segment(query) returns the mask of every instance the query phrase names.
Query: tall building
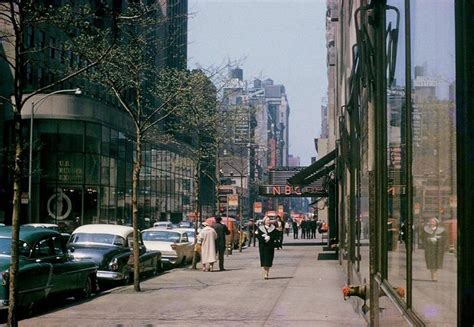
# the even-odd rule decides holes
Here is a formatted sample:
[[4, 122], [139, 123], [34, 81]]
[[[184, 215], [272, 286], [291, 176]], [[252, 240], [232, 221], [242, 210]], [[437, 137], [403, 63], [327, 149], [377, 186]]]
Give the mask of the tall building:
[[300, 157], [298, 156], [294, 156], [290, 154], [289, 153], [288, 162], [288, 166], [291, 167], [299, 167], [300, 165]]
[[[234, 188], [234, 194], [239, 191], [237, 185], [243, 184], [241, 193], [249, 195], [244, 201], [246, 204], [245, 211], [251, 215], [253, 201], [257, 196], [256, 185], [264, 181], [269, 169], [288, 165], [288, 155], [289, 134], [288, 129], [290, 108], [284, 86], [274, 84], [273, 80], [267, 79], [263, 81], [255, 79], [252, 86], [247, 85], [243, 80], [243, 70], [238, 68], [230, 71], [231, 81], [224, 90], [224, 109], [230, 117], [228, 121], [238, 121], [239, 123], [234, 125], [227, 135], [233, 135], [233, 141], [223, 154], [221, 167], [225, 178], [231, 177], [235, 186], [223, 186], [224, 190]], [[245, 175], [240, 182], [239, 175]]]
[[[135, 133], [131, 119], [120, 107], [115, 98], [106, 94], [105, 90], [84, 79], [76, 78], [57, 86], [58, 94], [38, 94], [29, 100], [21, 113], [26, 126], [30, 125], [31, 112], [34, 108], [32, 155], [31, 216], [28, 216], [28, 202], [22, 200], [21, 223], [32, 222], [45, 222], [62, 223], [70, 230], [79, 224], [96, 223], [108, 223], [131, 224], [131, 181]], [[143, 163], [138, 201], [141, 227], [149, 226], [154, 220], [168, 220], [179, 221], [192, 211], [192, 204], [194, 166], [186, 153], [174, 146], [164, 146], [155, 140], [147, 139], [143, 146]], [[79, 55], [57, 49], [63, 38], [57, 30], [40, 26], [31, 26], [28, 30], [28, 43], [24, 46], [32, 48], [42, 46], [48, 50], [39, 52], [35, 65], [29, 65], [24, 69], [25, 92], [48, 84], [58, 78], [49, 67], [62, 65], [67, 60], [81, 60]], [[157, 57], [156, 67], [186, 67], [186, 41], [187, 1], [160, 2], [163, 13], [168, 19], [156, 27], [156, 33], [161, 39], [165, 51]], [[0, 221], [10, 223], [12, 187], [10, 162], [12, 150], [11, 138], [12, 120], [11, 109], [4, 103], [0, 103], [1, 150], [2, 170], [0, 174]], [[12, 76], [8, 67], [0, 60], [1, 78], [0, 91], [3, 95], [11, 93]], [[113, 1], [113, 11], [120, 11], [126, 9], [127, 1]], [[22, 199], [28, 198], [27, 176], [25, 176], [22, 192]], [[81, 86], [82, 96], [63, 91], [72, 89]], [[93, 8], [100, 10], [102, 1], [91, 1]], [[0, 45], [5, 52], [9, 51], [6, 41]], [[0, 34], [9, 27], [2, 24]], [[24, 129], [27, 136], [30, 129]]]

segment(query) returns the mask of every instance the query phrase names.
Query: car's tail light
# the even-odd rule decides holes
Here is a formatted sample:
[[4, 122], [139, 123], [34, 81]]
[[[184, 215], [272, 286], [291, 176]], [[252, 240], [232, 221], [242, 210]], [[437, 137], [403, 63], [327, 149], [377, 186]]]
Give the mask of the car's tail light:
[[117, 271], [119, 270], [119, 266], [117, 258], [116, 258], [112, 260], [109, 265], [109, 269], [112, 271]]
[[176, 250], [177, 249], [177, 245], [176, 244], [172, 244], [170, 245], [173, 250]]

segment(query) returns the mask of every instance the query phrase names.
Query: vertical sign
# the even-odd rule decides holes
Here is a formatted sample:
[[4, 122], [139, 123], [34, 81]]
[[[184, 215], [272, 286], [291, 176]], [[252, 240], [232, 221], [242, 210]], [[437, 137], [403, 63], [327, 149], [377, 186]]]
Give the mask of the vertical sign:
[[227, 198], [227, 202], [229, 207], [238, 207], [238, 195], [235, 195], [231, 194], [233, 195], [228, 195]]
[[254, 202], [254, 213], [262, 213], [262, 202]]

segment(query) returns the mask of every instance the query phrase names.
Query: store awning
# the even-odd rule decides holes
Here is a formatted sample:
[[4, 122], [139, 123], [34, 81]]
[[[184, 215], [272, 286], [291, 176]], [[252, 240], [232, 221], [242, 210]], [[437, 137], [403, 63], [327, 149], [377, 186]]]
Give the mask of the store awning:
[[337, 151], [333, 150], [309, 166], [297, 173], [287, 180], [290, 185], [294, 185], [303, 186], [308, 185], [316, 181], [320, 178], [326, 175], [335, 169], [335, 163], [331, 163], [336, 157]]

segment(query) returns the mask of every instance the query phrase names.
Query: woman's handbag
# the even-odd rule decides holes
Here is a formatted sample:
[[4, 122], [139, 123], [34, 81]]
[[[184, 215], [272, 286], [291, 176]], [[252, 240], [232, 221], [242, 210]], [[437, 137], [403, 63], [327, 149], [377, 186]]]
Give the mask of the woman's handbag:
[[201, 253], [201, 245], [200, 243], [196, 243], [194, 247], [194, 251], [198, 253]]

